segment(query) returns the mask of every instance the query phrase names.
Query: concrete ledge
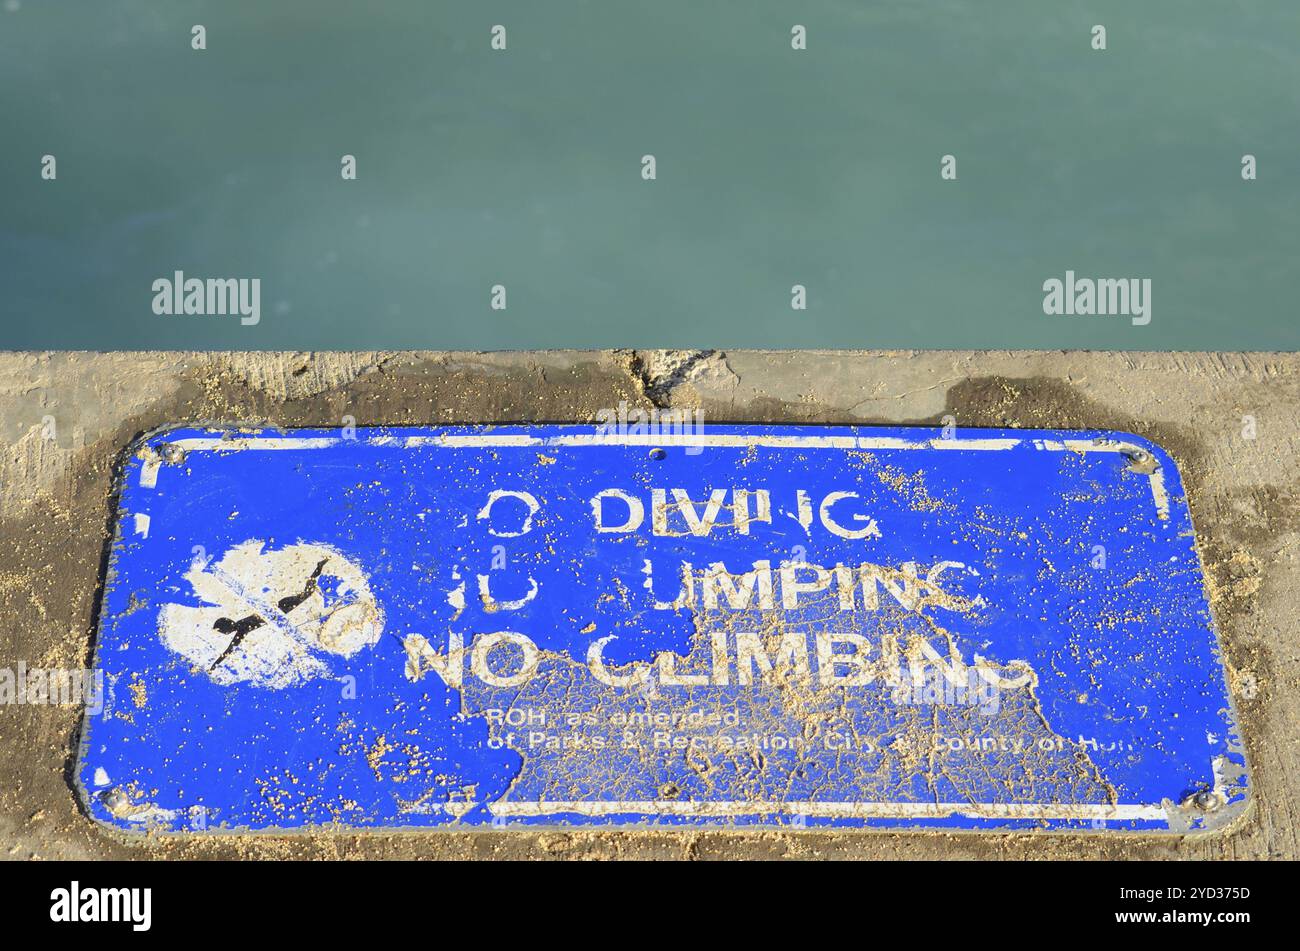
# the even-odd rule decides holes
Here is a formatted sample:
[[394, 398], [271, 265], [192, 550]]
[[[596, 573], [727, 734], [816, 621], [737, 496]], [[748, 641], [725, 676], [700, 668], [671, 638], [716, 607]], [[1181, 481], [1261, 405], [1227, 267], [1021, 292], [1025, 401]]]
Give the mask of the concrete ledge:
[[109, 516], [112, 467], [123, 447], [142, 431], [173, 422], [218, 420], [284, 426], [455, 422], [586, 421], [617, 405], [701, 408], [707, 421], [942, 425], [949, 416], [957, 427], [1007, 426], [1117, 429], [1152, 438], [1176, 458], [1185, 480], [1252, 768], [1254, 808], [1228, 831], [1200, 836], [962, 834], [851, 832], [495, 832], [228, 838], [127, 846], [99, 831], [78, 810], [68, 778], [79, 709], [59, 706], [0, 706], [0, 848], [11, 857], [506, 857], [965, 857], [1296, 858], [1300, 767], [1300, 580], [1296, 567], [1300, 506], [1295, 480], [1300, 451], [1300, 355], [1263, 353], [606, 351], [515, 353], [0, 353], [0, 502], [0, 665], [75, 669], [88, 663]]

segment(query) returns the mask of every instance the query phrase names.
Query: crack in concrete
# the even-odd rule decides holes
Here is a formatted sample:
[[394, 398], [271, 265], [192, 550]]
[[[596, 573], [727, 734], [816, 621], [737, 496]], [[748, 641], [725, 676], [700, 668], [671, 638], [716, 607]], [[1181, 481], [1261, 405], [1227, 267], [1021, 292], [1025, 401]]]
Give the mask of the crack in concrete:
[[626, 361], [627, 368], [643, 395], [657, 408], [665, 409], [671, 407], [673, 391], [682, 384], [688, 382], [691, 375], [703, 362], [716, 358], [725, 365], [725, 355], [718, 350], [687, 350], [619, 351]]

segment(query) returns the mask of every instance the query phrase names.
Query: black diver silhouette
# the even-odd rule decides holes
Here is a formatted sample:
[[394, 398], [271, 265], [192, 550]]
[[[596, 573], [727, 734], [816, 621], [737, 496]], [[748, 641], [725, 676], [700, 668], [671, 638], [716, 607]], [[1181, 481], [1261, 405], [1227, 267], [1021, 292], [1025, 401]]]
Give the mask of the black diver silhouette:
[[[214, 670], [243, 640], [247, 635], [267, 623], [260, 615], [252, 614], [234, 621], [227, 617], [221, 617], [214, 622], [213, 628], [220, 633], [233, 635], [228, 645], [210, 666], [209, 671]], [[317, 588], [317, 581], [328, 559], [324, 559], [319, 562], [311, 575], [307, 580], [301, 593], [283, 597], [276, 603], [281, 612], [286, 614], [303, 603]]]

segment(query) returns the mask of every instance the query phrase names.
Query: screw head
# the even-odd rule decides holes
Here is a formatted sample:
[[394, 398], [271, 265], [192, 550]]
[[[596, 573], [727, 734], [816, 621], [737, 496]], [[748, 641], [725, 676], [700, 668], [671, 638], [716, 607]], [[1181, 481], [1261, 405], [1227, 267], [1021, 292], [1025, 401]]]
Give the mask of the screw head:
[[1203, 790], [1195, 795], [1193, 799], [1195, 806], [1204, 811], [1212, 811], [1218, 808], [1220, 804], [1219, 796], [1211, 790]]
[[1153, 474], [1158, 467], [1155, 457], [1150, 453], [1138, 447], [1124, 450], [1122, 454], [1127, 461], [1127, 465], [1130, 470], [1143, 474]]

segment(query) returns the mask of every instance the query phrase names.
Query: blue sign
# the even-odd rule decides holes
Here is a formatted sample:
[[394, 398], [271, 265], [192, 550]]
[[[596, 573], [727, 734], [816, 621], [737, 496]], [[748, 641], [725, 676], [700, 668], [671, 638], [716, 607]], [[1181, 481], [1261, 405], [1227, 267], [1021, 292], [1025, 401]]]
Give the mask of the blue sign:
[[84, 722], [77, 779], [89, 814], [119, 831], [191, 834], [294, 829], [594, 825], [830, 826], [1189, 831], [1223, 827], [1246, 807], [1247, 776], [1182, 484], [1173, 460], [1154, 444], [1128, 433], [715, 425], [621, 411], [591, 425], [265, 431], [179, 428], [145, 436], [126, 459], [95, 653], [109, 699]]

